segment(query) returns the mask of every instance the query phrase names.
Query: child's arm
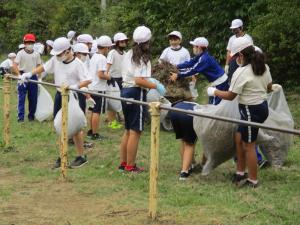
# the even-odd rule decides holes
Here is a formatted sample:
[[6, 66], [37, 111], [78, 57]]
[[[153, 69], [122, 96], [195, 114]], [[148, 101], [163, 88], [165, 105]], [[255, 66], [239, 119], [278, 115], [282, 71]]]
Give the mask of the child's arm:
[[181, 70], [182, 69], [184, 69], [192, 67], [196, 64], [194, 63], [197, 63], [198, 59], [198, 57], [195, 57], [191, 59], [182, 63], [177, 65], [177, 68]]
[[156, 89], [157, 86], [155, 86], [157, 85], [151, 82], [147, 80], [149, 79], [142, 77], [136, 77], [134, 78], [136, 85], [137, 85], [141, 87], [152, 89]]
[[101, 71], [101, 70], [97, 72], [97, 74], [99, 78], [99, 79], [106, 80], [110, 80], [110, 78], [109, 74], [106, 73], [106, 71]]

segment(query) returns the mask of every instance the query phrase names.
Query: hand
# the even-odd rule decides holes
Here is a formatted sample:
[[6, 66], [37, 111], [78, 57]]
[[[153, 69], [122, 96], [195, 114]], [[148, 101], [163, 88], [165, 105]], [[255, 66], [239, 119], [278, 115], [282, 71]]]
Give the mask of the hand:
[[82, 87], [81, 89], [80, 87], [80, 90], [84, 91], [88, 91], [90, 90], [86, 87]]
[[230, 65], [225, 65], [225, 66], [224, 70], [226, 74], [228, 74], [229, 66]]
[[72, 84], [74, 85], [69, 85], [68, 88], [71, 89], [79, 89], [79, 86], [76, 84]]
[[207, 91], [208, 96], [212, 97], [210, 96], [215, 96], [215, 91], [218, 90], [214, 87], [209, 87], [208, 86]]
[[24, 73], [20, 76], [21, 80], [22, 83], [27, 82], [27, 79], [30, 79], [32, 77], [32, 73], [30, 72], [26, 72], [28, 73]]
[[177, 79], [178, 78], [178, 74], [176, 73], [170, 72], [171, 75], [169, 79], [170, 81], [175, 82]]
[[278, 84], [273, 84], [272, 87], [272, 91], [277, 92], [281, 90], [282, 88], [282, 86]]
[[88, 108], [89, 108], [93, 109], [96, 104], [96, 103], [92, 97], [88, 97], [90, 98], [87, 98], [86, 103]]
[[162, 97], [163, 96], [164, 96], [166, 92], [166, 90], [163, 84], [159, 83], [157, 84], [156, 85], [156, 89]]

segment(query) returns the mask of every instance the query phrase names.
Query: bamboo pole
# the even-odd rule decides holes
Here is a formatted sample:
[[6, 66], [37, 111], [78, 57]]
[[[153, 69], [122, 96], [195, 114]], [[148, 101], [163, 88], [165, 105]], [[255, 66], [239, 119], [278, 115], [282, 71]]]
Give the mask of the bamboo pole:
[[4, 76], [4, 81], [3, 85], [4, 93], [4, 102], [3, 113], [4, 119], [3, 134], [4, 146], [5, 148], [9, 147], [10, 143], [10, 124], [9, 126], [10, 120], [10, 82], [8, 77]]
[[159, 110], [160, 103], [158, 102], [152, 102], [154, 103], [150, 103], [151, 123], [151, 148], [150, 169], [150, 179], [149, 200], [149, 215], [153, 220], [156, 219], [157, 213], [157, 201], [158, 197], [157, 184], [158, 174], [159, 152], [159, 144], [160, 122], [160, 108]]
[[63, 86], [61, 89], [62, 103], [62, 122], [60, 142], [60, 148], [61, 168], [61, 177], [63, 181], [65, 181], [67, 176], [67, 161], [68, 141], [68, 103], [69, 91], [66, 86]]

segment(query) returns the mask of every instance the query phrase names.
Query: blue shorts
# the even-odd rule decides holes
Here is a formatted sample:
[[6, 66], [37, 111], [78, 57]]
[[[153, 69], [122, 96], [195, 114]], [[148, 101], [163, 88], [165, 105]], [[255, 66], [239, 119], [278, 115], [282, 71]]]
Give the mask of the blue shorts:
[[[143, 131], [144, 127], [144, 123], [146, 111], [146, 106], [144, 106], [122, 101], [122, 105], [125, 123], [125, 130]], [[123, 88], [121, 91], [121, 97], [126, 98], [128, 98], [133, 100], [137, 100], [146, 102], [146, 90], [139, 87], [132, 87], [130, 88]]]
[[[176, 139], [181, 139], [186, 142], [190, 144], [195, 144], [197, 140], [197, 136], [193, 128], [193, 116], [182, 113], [171, 111], [170, 110], [169, 114], [171, 121], [176, 137]], [[195, 105], [195, 103], [189, 102], [180, 102], [176, 104], [172, 107], [187, 110], [193, 110]]]
[[[251, 122], [263, 123], [267, 118], [269, 114], [267, 101], [264, 101], [264, 102], [258, 105], [247, 105], [239, 104], [239, 111], [241, 116], [241, 120], [243, 120]], [[259, 129], [260, 128], [242, 125], [239, 125], [238, 130], [241, 134], [243, 142], [250, 143], [256, 141]]]
[[[220, 84], [215, 87], [219, 90], [224, 91], [228, 91], [229, 87], [228, 80], [227, 80], [221, 84]], [[216, 105], [218, 105], [221, 101], [222, 99], [216, 96], [211, 96], [213, 97], [209, 97], [209, 104]]]

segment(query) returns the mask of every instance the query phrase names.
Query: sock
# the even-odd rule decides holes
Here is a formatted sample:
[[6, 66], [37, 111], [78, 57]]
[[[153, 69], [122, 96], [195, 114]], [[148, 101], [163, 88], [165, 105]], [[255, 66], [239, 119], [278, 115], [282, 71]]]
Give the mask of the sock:
[[248, 178], [248, 182], [249, 181], [254, 184], [257, 184], [258, 182], [258, 180], [253, 180]]
[[242, 176], [246, 175], [245, 174], [244, 170], [243, 172], [239, 171], [237, 171], [236, 174]]

